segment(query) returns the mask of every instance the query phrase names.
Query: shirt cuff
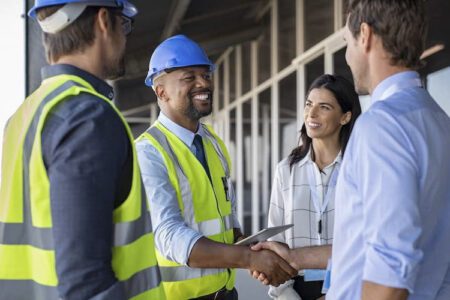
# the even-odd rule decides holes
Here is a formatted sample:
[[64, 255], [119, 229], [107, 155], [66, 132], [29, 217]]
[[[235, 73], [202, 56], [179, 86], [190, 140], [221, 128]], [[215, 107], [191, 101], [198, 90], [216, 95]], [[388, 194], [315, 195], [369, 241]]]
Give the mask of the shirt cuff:
[[373, 246], [369, 246], [367, 249], [365, 263], [363, 273], [363, 280], [373, 282], [378, 284], [395, 288], [407, 289], [411, 295], [414, 291], [415, 280], [416, 280], [418, 273], [418, 265], [421, 255], [419, 254], [417, 258], [412, 258], [413, 262], [412, 262], [402, 255], [397, 252], [383, 248]]

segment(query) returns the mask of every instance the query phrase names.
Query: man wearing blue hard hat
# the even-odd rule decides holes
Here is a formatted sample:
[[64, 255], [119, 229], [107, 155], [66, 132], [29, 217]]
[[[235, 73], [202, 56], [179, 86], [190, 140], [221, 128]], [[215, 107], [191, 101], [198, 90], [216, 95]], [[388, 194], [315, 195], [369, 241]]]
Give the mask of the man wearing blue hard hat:
[[162, 42], [152, 54], [146, 84], [152, 87], [156, 94], [161, 112], [156, 122], [137, 139], [137, 150], [145, 187], [150, 204], [155, 236], [155, 243], [158, 262], [160, 266], [164, 289], [169, 299], [237, 299], [237, 293], [234, 288], [235, 268], [257, 270], [267, 275], [271, 283], [277, 285], [296, 275], [296, 271], [290, 267], [288, 263], [272, 252], [268, 251], [260, 252], [251, 251], [248, 247], [233, 245], [242, 235], [236, 215], [235, 195], [230, 178], [230, 159], [225, 145], [210, 127], [200, 122], [201, 118], [211, 113], [213, 101], [213, 88], [211, 80], [214, 65], [199, 45], [185, 36], [177, 35]]
[[125, 70], [124, 59], [126, 36], [131, 30], [132, 17], [137, 13], [135, 6], [126, 0], [37, 0], [28, 14], [38, 22], [44, 33], [43, 37], [49, 66], [43, 68], [41, 86], [28, 97], [7, 123], [3, 148], [2, 173], [7, 175], [2, 178], [0, 193], [0, 299], [36, 299], [40, 300], [67, 299], [165, 299], [154, 249], [151, 220], [145, 196], [141, 192], [141, 178], [130, 129], [112, 103], [113, 89], [104, 81], [123, 75]]

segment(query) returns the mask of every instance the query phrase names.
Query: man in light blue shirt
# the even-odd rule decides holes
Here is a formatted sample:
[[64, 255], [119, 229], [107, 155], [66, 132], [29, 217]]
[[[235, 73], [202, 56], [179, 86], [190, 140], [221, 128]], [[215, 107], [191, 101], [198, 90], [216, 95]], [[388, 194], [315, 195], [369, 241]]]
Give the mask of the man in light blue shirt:
[[[332, 250], [331, 286], [326, 296], [327, 300], [382, 299], [450, 299], [450, 119], [423, 87], [418, 74], [414, 71], [420, 64], [420, 56], [423, 51], [426, 28], [424, 4], [421, 0], [357, 0], [349, 2], [349, 12], [344, 36], [347, 42], [346, 60], [352, 71], [357, 92], [362, 95], [371, 93], [372, 107], [358, 119], [346, 150], [336, 188], [334, 242]], [[325, 265], [331, 247], [308, 247], [289, 250], [278, 244], [263, 242], [252, 249], [272, 249], [281, 255], [296, 268], [319, 268]]]
[[347, 42], [346, 58], [354, 77], [356, 89], [359, 94], [371, 94], [372, 106], [358, 120], [347, 147], [336, 189], [335, 237], [332, 255], [331, 287], [327, 295], [328, 299], [450, 299], [450, 119], [423, 87], [418, 74], [412, 70], [419, 65], [424, 43], [425, 27], [424, 1], [401, 0], [397, 1], [377, 0], [351, 1], [344, 37]]

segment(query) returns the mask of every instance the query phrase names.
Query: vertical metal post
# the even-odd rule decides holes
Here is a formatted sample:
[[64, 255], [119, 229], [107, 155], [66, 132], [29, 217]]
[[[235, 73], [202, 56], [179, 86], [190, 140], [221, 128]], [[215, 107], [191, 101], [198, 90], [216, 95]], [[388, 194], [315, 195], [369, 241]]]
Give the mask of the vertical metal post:
[[[271, 91], [271, 118], [272, 122], [271, 133], [272, 138], [271, 149], [272, 158], [271, 163], [271, 167], [274, 171], [279, 161], [280, 149], [279, 151], [280, 146], [279, 127], [280, 129], [279, 118], [279, 82], [275, 79], [272, 84]], [[271, 13], [271, 68], [272, 77], [276, 76], [278, 72], [278, 0], [272, 0]], [[272, 172], [272, 176], [275, 174]]]
[[[243, 157], [243, 142], [244, 144], [243, 135], [243, 104], [239, 103], [236, 108], [236, 154], [237, 152], [236, 166], [234, 166], [236, 169], [237, 213], [239, 221], [242, 227], [242, 231], [244, 229], [244, 173], [243, 175], [244, 170], [243, 166], [244, 162]], [[238, 45], [235, 50], [236, 52], [236, 57], [235, 61], [236, 65], [235, 69], [236, 71], [236, 97], [239, 98], [242, 94], [242, 49], [241, 45]]]
[[304, 52], [304, 0], [296, 0], [296, 51], [297, 55], [299, 55]]
[[257, 65], [258, 59], [258, 42], [252, 40], [251, 45], [251, 83], [253, 92], [251, 106], [251, 117], [252, 153], [252, 223], [252, 233], [259, 231], [260, 225], [259, 218], [260, 214], [259, 195], [259, 151], [258, 142], [259, 138], [258, 133], [258, 114], [259, 110], [258, 103], [258, 96], [256, 93], [255, 89], [257, 85], [258, 69]]

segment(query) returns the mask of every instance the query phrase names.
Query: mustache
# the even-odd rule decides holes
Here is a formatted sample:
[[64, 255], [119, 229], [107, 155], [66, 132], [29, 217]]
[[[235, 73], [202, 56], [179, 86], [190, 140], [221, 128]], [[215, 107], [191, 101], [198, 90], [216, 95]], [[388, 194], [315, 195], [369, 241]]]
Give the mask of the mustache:
[[196, 94], [201, 93], [208, 93], [212, 95], [212, 90], [209, 88], [198, 88], [200, 89], [195, 89], [193, 90], [189, 93], [190, 97], [191, 97]]

